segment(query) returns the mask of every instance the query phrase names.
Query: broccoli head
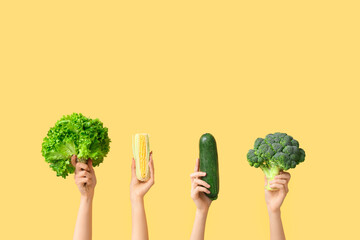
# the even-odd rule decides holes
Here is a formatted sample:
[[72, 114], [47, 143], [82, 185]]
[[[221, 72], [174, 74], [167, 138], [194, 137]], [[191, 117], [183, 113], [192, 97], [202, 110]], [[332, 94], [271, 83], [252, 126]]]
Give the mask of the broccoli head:
[[[260, 167], [265, 174], [268, 181], [273, 180], [275, 176], [279, 174], [279, 172], [283, 170], [287, 170], [291, 168], [295, 168], [297, 165], [305, 160], [305, 151], [299, 147], [299, 142], [290, 136], [285, 133], [276, 133], [272, 134], [268, 134], [265, 139], [261, 138], [256, 139], [254, 145], [254, 149], [250, 149], [247, 155], [247, 159], [250, 165], [256, 168]], [[273, 190], [267, 185], [266, 188], [269, 190]]]

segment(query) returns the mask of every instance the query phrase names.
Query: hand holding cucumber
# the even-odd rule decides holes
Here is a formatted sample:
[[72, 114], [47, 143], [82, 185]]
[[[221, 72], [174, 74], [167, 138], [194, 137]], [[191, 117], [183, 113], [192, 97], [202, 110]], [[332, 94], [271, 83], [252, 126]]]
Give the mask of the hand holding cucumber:
[[206, 176], [206, 172], [199, 172], [199, 159], [197, 159], [194, 171], [190, 176], [191, 180], [191, 197], [193, 200], [198, 210], [208, 210], [212, 201], [209, 197], [206, 196], [206, 194], [211, 194], [208, 188], [212, 187], [209, 184], [199, 178]]
[[[207, 172], [199, 171], [201, 166], [201, 158], [202, 154], [200, 153], [200, 160], [199, 157], [196, 161], [194, 172], [190, 176], [192, 185], [191, 186], [191, 196], [196, 206], [196, 211], [194, 223], [192, 232], [189, 240], [203, 240], [205, 237], [205, 227], [208, 211], [210, 206], [213, 199], [209, 197], [211, 194], [210, 190], [208, 190], [212, 188], [208, 182], [204, 181], [205, 176], [207, 176]], [[201, 138], [200, 141], [200, 152], [204, 149], [201, 148]], [[210, 179], [211, 181], [211, 176]]]

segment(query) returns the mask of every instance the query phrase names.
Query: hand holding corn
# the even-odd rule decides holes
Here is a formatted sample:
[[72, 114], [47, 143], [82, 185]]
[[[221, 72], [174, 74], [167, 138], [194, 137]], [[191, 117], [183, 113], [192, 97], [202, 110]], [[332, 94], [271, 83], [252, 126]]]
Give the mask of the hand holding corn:
[[[149, 161], [147, 164], [149, 169], [150, 175], [144, 182], [142, 178], [138, 179], [136, 165], [134, 157], [132, 160], [132, 166], [131, 168], [132, 172], [132, 176], [130, 186], [130, 196], [132, 207], [132, 240], [145, 240], [149, 239], [148, 232], [146, 217], [144, 203], [144, 196], [149, 190], [154, 183], [154, 167], [153, 163], [152, 152], [149, 152]], [[140, 169], [144, 171], [144, 168]]]
[[137, 176], [136, 175], [136, 166], [134, 157], [132, 160], [132, 164], [131, 168], [132, 172], [132, 176], [130, 186], [130, 197], [131, 201], [135, 201], [138, 200], [143, 199], [144, 195], [147, 193], [154, 183], [154, 167], [152, 155], [152, 152], [150, 152], [150, 157], [149, 165], [150, 175], [149, 179], [145, 182], [138, 180]]

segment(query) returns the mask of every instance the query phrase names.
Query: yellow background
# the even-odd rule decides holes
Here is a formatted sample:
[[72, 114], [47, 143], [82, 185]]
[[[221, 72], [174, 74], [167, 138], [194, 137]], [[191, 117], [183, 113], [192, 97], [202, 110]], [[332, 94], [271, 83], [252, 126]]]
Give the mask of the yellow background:
[[68, 179], [57, 178], [41, 156], [41, 143], [47, 132], [62, 115], [78, 111], [89, 117], [99, 118], [108, 128], [112, 141], [110, 154], [96, 171], [98, 181], [94, 203], [93, 239], [130, 239], [131, 223], [129, 188], [131, 156], [131, 134], [138, 132], [150, 132], [156, 172], [156, 183], [146, 197], [146, 210], [151, 239], [178, 240], [189, 239], [195, 211], [190, 195], [189, 177], [198, 153], [198, 140], [202, 133], [210, 132], [217, 138], [220, 169], [220, 198], [212, 204], [207, 222], [206, 239], [269, 239], [268, 221], [263, 192], [263, 174], [259, 169], [251, 168], [246, 161], [246, 154], [256, 138], [277, 131], [287, 132], [298, 140], [307, 153], [306, 161], [291, 171], [290, 192], [282, 208], [283, 220], [287, 238], [293, 240], [316, 239], [359, 239], [359, 170], [360, 164], [359, 93], [360, 67], [359, 1], [64, 1], [1, 1], [0, 6], [0, 96], [1, 108], [0, 239], [71, 239], [75, 223], [79, 202], [79, 194], [71, 175]]

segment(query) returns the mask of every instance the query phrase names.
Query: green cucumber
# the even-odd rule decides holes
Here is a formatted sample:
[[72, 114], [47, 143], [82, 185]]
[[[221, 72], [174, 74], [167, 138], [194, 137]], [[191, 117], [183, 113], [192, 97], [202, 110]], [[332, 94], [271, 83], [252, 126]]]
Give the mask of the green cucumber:
[[212, 200], [216, 200], [218, 198], [219, 188], [219, 179], [218, 158], [217, 147], [215, 139], [211, 134], [207, 133], [201, 136], [199, 144], [200, 166], [200, 172], [206, 172], [206, 176], [201, 179], [206, 182], [210, 185], [209, 191], [211, 193], [206, 195]]

